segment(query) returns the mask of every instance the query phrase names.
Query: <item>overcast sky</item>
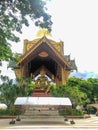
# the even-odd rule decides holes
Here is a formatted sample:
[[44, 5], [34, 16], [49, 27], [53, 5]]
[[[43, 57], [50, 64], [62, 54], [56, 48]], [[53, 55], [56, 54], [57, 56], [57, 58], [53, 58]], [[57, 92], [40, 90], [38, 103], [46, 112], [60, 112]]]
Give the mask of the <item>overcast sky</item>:
[[[75, 58], [78, 69], [81, 72], [86, 71], [91, 72], [98, 73], [98, 46], [97, 48], [98, 40], [98, 0], [51, 0], [48, 5], [48, 11], [52, 16], [53, 25], [52, 32], [52, 36], [51, 38], [57, 41], [58, 41], [62, 40], [64, 43], [64, 51], [66, 55], [69, 54], [71, 54], [71, 59]], [[21, 38], [21, 43], [16, 44], [12, 47], [14, 52], [15, 51], [22, 52], [22, 44], [24, 39], [33, 40], [35, 37], [36, 39], [36, 34], [38, 29], [30, 22], [30, 27], [24, 27], [23, 30], [23, 34], [18, 36], [22, 37]]]
[[98, 42], [98, 0], [51, 0], [53, 1], [52, 4], [49, 9], [53, 17], [53, 19], [52, 19], [54, 23], [53, 26], [53, 34], [55, 34], [55, 37], [64, 41], [65, 51], [66, 54], [70, 54], [71, 52], [71, 57], [76, 59], [76, 63], [79, 71], [92, 71], [96, 73], [98, 73], [98, 46], [97, 48]]

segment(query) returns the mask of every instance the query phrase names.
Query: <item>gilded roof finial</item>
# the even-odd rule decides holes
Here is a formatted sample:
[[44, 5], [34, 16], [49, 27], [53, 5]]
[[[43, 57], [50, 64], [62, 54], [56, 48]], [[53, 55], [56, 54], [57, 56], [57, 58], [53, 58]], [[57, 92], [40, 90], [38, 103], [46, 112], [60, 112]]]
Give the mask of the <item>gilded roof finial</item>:
[[48, 36], [52, 36], [50, 32], [47, 30], [49, 29], [43, 28], [41, 29], [37, 32], [37, 36], [39, 37]]

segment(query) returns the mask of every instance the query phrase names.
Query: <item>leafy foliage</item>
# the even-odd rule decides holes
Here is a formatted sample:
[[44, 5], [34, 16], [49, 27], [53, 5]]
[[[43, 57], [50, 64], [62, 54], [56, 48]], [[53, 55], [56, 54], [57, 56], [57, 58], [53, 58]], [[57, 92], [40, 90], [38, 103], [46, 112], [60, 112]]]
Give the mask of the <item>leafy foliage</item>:
[[74, 105], [76, 106], [78, 104], [83, 104], [83, 98], [85, 100], [87, 96], [86, 95], [86, 94], [81, 91], [80, 91], [78, 86], [74, 86], [74, 87], [66, 85], [63, 85], [63, 86], [52, 88], [52, 90], [51, 90], [53, 95], [59, 97], [69, 97]]
[[27, 78], [21, 77], [23, 78], [18, 78], [16, 79], [18, 88], [18, 92], [17, 95], [20, 96], [29, 96], [33, 93], [34, 87], [35, 86], [34, 82], [31, 81], [31, 78]]
[[14, 102], [17, 96], [17, 87], [14, 83], [13, 85], [13, 80], [11, 80], [7, 77], [5, 76], [1, 76], [1, 78], [3, 82], [4, 83], [0, 85], [0, 94], [1, 92], [0, 97], [0, 102], [1, 102], [5, 103], [8, 107], [8, 108], [13, 105]]
[[90, 89], [91, 93], [91, 97], [90, 97], [92, 102], [95, 102], [95, 97], [98, 102], [98, 92], [97, 94], [98, 90], [98, 78], [89, 78], [88, 81], [91, 85], [90, 87], [93, 89]]
[[92, 103], [96, 102], [94, 100], [95, 96], [98, 101], [98, 94], [96, 93], [98, 90], [98, 79], [91, 78], [86, 80], [80, 78], [72, 77], [68, 79], [66, 85], [60, 86], [61, 87], [52, 86], [51, 91], [51, 92], [53, 96], [64, 97], [69, 97], [71, 100], [74, 106], [78, 105], [82, 105], [81, 104], [85, 106], [87, 105], [85, 104]]
[[[68, 88], [71, 88], [73, 92], [72, 91], [72, 95], [76, 95], [78, 96], [74, 96], [77, 98], [73, 98], [72, 101], [75, 102], [76, 105], [77, 103], [80, 104], [84, 104], [84, 105], [91, 102], [90, 101], [89, 99], [91, 99], [89, 97], [91, 96], [89, 95], [92, 90], [90, 90], [90, 86], [89, 82], [83, 79], [74, 77], [70, 77], [72, 78], [69, 78], [66, 84], [67, 87], [68, 85]], [[73, 101], [74, 100], [76, 101]]]
[[3, 82], [0, 86], [0, 102], [5, 103], [8, 107], [9, 108], [13, 109], [12, 108], [16, 98], [19, 96], [29, 96], [33, 93], [34, 87], [34, 83], [31, 82], [31, 79], [28, 78], [28, 79], [23, 78], [19, 79], [17, 79], [17, 84], [13, 84], [13, 80], [8, 78], [9, 77], [3, 76], [1, 76], [1, 78]]
[[7, 61], [13, 57], [13, 54], [10, 48], [11, 48], [10, 41], [17, 42], [19, 41], [19, 38], [12, 32], [16, 31], [20, 33], [22, 33], [22, 25], [30, 26], [29, 25], [28, 18], [29, 16], [34, 24], [35, 22], [35, 25], [43, 28], [47, 28], [50, 32], [51, 30], [52, 21], [51, 23], [51, 17], [47, 12], [47, 8], [45, 7], [46, 3], [45, 1], [39, 0], [0, 0], [0, 63], [2, 59]]
[[[91, 78], [87, 80], [80, 79], [75, 77], [71, 77], [73, 78], [69, 78], [66, 84], [59, 87], [56, 87], [53, 83], [51, 86], [51, 92], [52, 96], [59, 97], [69, 97], [71, 99], [73, 106], [73, 108], [76, 108], [77, 105], [81, 105], [85, 106], [89, 103], [93, 103], [95, 102], [94, 100], [95, 96], [98, 101], [98, 93], [97, 95], [98, 87], [98, 79], [94, 78], [96, 79]], [[33, 83], [29, 77], [28, 79], [23, 77], [16, 80], [17, 82], [17, 84], [13, 84], [13, 80], [11, 80], [7, 77], [1, 76], [1, 78], [3, 82], [0, 86], [0, 102], [5, 103], [8, 107], [12, 109], [13, 104], [16, 98], [16, 97], [21, 96], [28, 96], [32, 95], [35, 86], [34, 81]], [[81, 109], [77, 110], [75, 110], [74, 109], [73, 114], [84, 114], [81, 111]], [[65, 114], [67, 112], [65, 111], [60, 111], [61, 114]]]

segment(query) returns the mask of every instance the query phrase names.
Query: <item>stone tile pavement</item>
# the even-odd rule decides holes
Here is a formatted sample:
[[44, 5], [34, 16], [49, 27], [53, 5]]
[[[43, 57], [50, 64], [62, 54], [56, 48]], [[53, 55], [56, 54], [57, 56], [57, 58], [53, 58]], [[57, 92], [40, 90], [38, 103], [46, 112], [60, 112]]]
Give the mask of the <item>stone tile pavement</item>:
[[64, 122], [64, 121], [60, 119], [61, 120], [51, 119], [52, 120], [48, 119], [44, 120], [38, 119], [24, 119], [19, 122], [16, 121], [15, 124], [10, 125], [10, 123], [9, 125], [10, 119], [0, 119], [0, 130], [47, 130], [45, 129], [50, 130], [66, 130], [64, 129], [68, 130], [66, 129], [71, 130], [77, 130], [75, 129], [82, 130], [98, 130], [98, 117], [94, 115], [91, 115], [91, 118], [83, 119], [74, 119], [75, 123], [76, 124], [71, 125], [70, 122], [71, 119], [68, 120], [70, 121]]

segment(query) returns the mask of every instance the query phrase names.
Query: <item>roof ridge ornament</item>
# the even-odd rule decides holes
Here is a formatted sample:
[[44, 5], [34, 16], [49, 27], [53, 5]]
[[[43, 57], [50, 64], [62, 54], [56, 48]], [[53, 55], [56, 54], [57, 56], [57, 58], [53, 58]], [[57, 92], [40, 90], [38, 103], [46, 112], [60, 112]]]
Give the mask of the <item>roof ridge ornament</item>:
[[50, 32], [49, 33], [48, 29], [44, 28], [41, 28], [37, 33], [37, 37], [50, 36], [52, 36]]

